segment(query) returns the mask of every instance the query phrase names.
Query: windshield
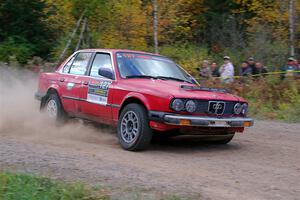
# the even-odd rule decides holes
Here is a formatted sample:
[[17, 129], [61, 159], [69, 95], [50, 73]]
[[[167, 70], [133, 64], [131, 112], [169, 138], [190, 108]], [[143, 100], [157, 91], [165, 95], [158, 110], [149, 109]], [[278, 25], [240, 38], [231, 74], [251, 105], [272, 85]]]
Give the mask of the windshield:
[[146, 54], [137, 53], [117, 52], [117, 60], [118, 68], [122, 78], [159, 78], [173, 80], [190, 82], [194, 82], [192, 78], [183, 70], [171, 60], [165, 57]]

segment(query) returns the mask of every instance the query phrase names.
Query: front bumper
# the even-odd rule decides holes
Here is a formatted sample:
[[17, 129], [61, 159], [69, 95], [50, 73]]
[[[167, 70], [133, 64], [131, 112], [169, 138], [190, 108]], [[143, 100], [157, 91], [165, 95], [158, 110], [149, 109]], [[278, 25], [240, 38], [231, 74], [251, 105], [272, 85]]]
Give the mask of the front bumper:
[[236, 128], [249, 127], [254, 125], [254, 121], [252, 118], [234, 117], [221, 118], [204, 116], [198, 116], [182, 115], [178, 115], [167, 113], [159, 113], [155, 112], [155, 113], [150, 114], [150, 120], [162, 122], [166, 124], [172, 125], [185, 126], [209, 127], [234, 127]]

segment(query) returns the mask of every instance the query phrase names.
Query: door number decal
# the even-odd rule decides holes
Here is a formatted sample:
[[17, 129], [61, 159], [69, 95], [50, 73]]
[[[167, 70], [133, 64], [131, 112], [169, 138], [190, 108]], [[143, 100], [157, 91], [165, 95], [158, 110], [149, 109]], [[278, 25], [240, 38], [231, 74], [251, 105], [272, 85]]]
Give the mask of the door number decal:
[[88, 88], [87, 101], [90, 102], [103, 105], [107, 105], [108, 97], [109, 87], [112, 82], [110, 81], [102, 81], [97, 84], [89, 84]]

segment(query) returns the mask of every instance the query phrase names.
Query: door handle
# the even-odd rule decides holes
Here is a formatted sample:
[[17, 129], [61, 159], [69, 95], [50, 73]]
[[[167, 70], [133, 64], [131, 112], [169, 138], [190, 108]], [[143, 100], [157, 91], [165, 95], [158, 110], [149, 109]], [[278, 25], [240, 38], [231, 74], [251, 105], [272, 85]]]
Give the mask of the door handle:
[[83, 83], [82, 81], [83, 85], [88, 85], [90, 83], [87, 81], [83, 81]]
[[60, 78], [59, 80], [60, 82], [64, 82], [65, 80], [65, 78]]

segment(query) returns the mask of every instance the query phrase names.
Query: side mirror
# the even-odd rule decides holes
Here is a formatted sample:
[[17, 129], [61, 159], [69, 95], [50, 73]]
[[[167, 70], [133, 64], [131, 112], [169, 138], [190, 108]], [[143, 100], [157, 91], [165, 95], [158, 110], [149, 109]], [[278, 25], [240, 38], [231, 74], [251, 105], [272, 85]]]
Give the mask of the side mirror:
[[109, 68], [100, 68], [98, 71], [98, 73], [99, 75], [113, 80], [114, 79], [114, 75], [112, 70]]

